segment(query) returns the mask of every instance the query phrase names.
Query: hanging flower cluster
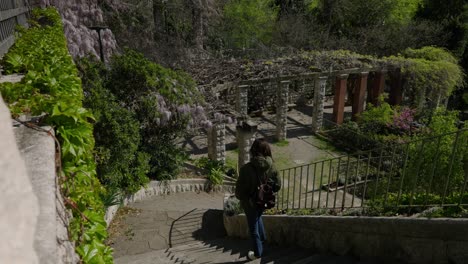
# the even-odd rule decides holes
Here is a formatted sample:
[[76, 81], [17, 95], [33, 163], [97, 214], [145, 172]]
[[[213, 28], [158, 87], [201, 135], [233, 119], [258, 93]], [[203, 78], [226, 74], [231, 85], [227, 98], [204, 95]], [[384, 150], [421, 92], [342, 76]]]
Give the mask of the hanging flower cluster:
[[[92, 55], [98, 58], [100, 57], [100, 48], [99, 37], [97, 31], [89, 28], [96, 26], [101, 26], [105, 25], [103, 18], [103, 12], [99, 7], [96, 0], [77, 0], [73, 1], [53, 0], [41, 0], [41, 7], [51, 6], [55, 6], [61, 14], [64, 26], [65, 36], [67, 37], [69, 53], [75, 58]], [[105, 60], [108, 61], [111, 56], [118, 46], [114, 36], [110, 29], [103, 29], [101, 32], [101, 41]]]

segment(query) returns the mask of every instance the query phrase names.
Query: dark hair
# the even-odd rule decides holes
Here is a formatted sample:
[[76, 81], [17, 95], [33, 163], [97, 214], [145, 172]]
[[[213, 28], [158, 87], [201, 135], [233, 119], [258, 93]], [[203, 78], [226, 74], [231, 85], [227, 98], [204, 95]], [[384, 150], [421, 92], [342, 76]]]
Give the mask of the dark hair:
[[250, 153], [252, 157], [256, 157], [260, 156], [267, 157], [272, 157], [272, 154], [270, 146], [268, 142], [263, 138], [258, 138], [260, 139], [255, 139], [250, 149]]

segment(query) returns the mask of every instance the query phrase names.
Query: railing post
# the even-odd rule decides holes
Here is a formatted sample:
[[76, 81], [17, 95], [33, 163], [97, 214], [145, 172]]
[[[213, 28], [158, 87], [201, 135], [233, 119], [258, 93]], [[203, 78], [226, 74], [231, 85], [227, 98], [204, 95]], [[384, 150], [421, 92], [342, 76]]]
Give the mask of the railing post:
[[323, 123], [324, 105], [324, 101], [327, 81], [328, 77], [326, 76], [323, 76], [315, 78], [314, 101], [313, 106], [312, 127], [312, 131], [313, 133], [317, 133], [322, 127]]
[[347, 83], [348, 74], [341, 74], [336, 76], [335, 85], [335, 91], [333, 109], [333, 121], [337, 124], [339, 125], [343, 123], [344, 117], [344, 112], [345, 102]]

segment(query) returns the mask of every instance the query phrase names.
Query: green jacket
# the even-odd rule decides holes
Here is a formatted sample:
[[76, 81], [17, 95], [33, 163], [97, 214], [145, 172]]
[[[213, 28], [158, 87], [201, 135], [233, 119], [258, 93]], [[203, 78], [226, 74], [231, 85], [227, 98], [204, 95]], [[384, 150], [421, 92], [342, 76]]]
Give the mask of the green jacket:
[[258, 178], [264, 178], [265, 172], [268, 176], [268, 181], [273, 188], [276, 193], [281, 187], [281, 183], [279, 179], [278, 172], [274, 165], [271, 157], [253, 157], [250, 162], [246, 164], [241, 168], [239, 173], [239, 177], [236, 183], [236, 187], [235, 194], [240, 201], [242, 208], [245, 210], [251, 209], [253, 206], [251, 199], [254, 195], [256, 190], [260, 183]]

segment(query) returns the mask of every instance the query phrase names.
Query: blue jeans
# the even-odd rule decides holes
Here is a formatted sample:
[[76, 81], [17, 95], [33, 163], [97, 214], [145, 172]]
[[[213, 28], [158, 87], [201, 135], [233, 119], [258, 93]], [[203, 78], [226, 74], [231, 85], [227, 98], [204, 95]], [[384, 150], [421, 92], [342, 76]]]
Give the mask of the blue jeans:
[[263, 209], [252, 209], [245, 210], [245, 212], [251, 237], [253, 244], [253, 249], [256, 257], [261, 257], [263, 252], [263, 242], [266, 240], [264, 227], [262, 219]]

